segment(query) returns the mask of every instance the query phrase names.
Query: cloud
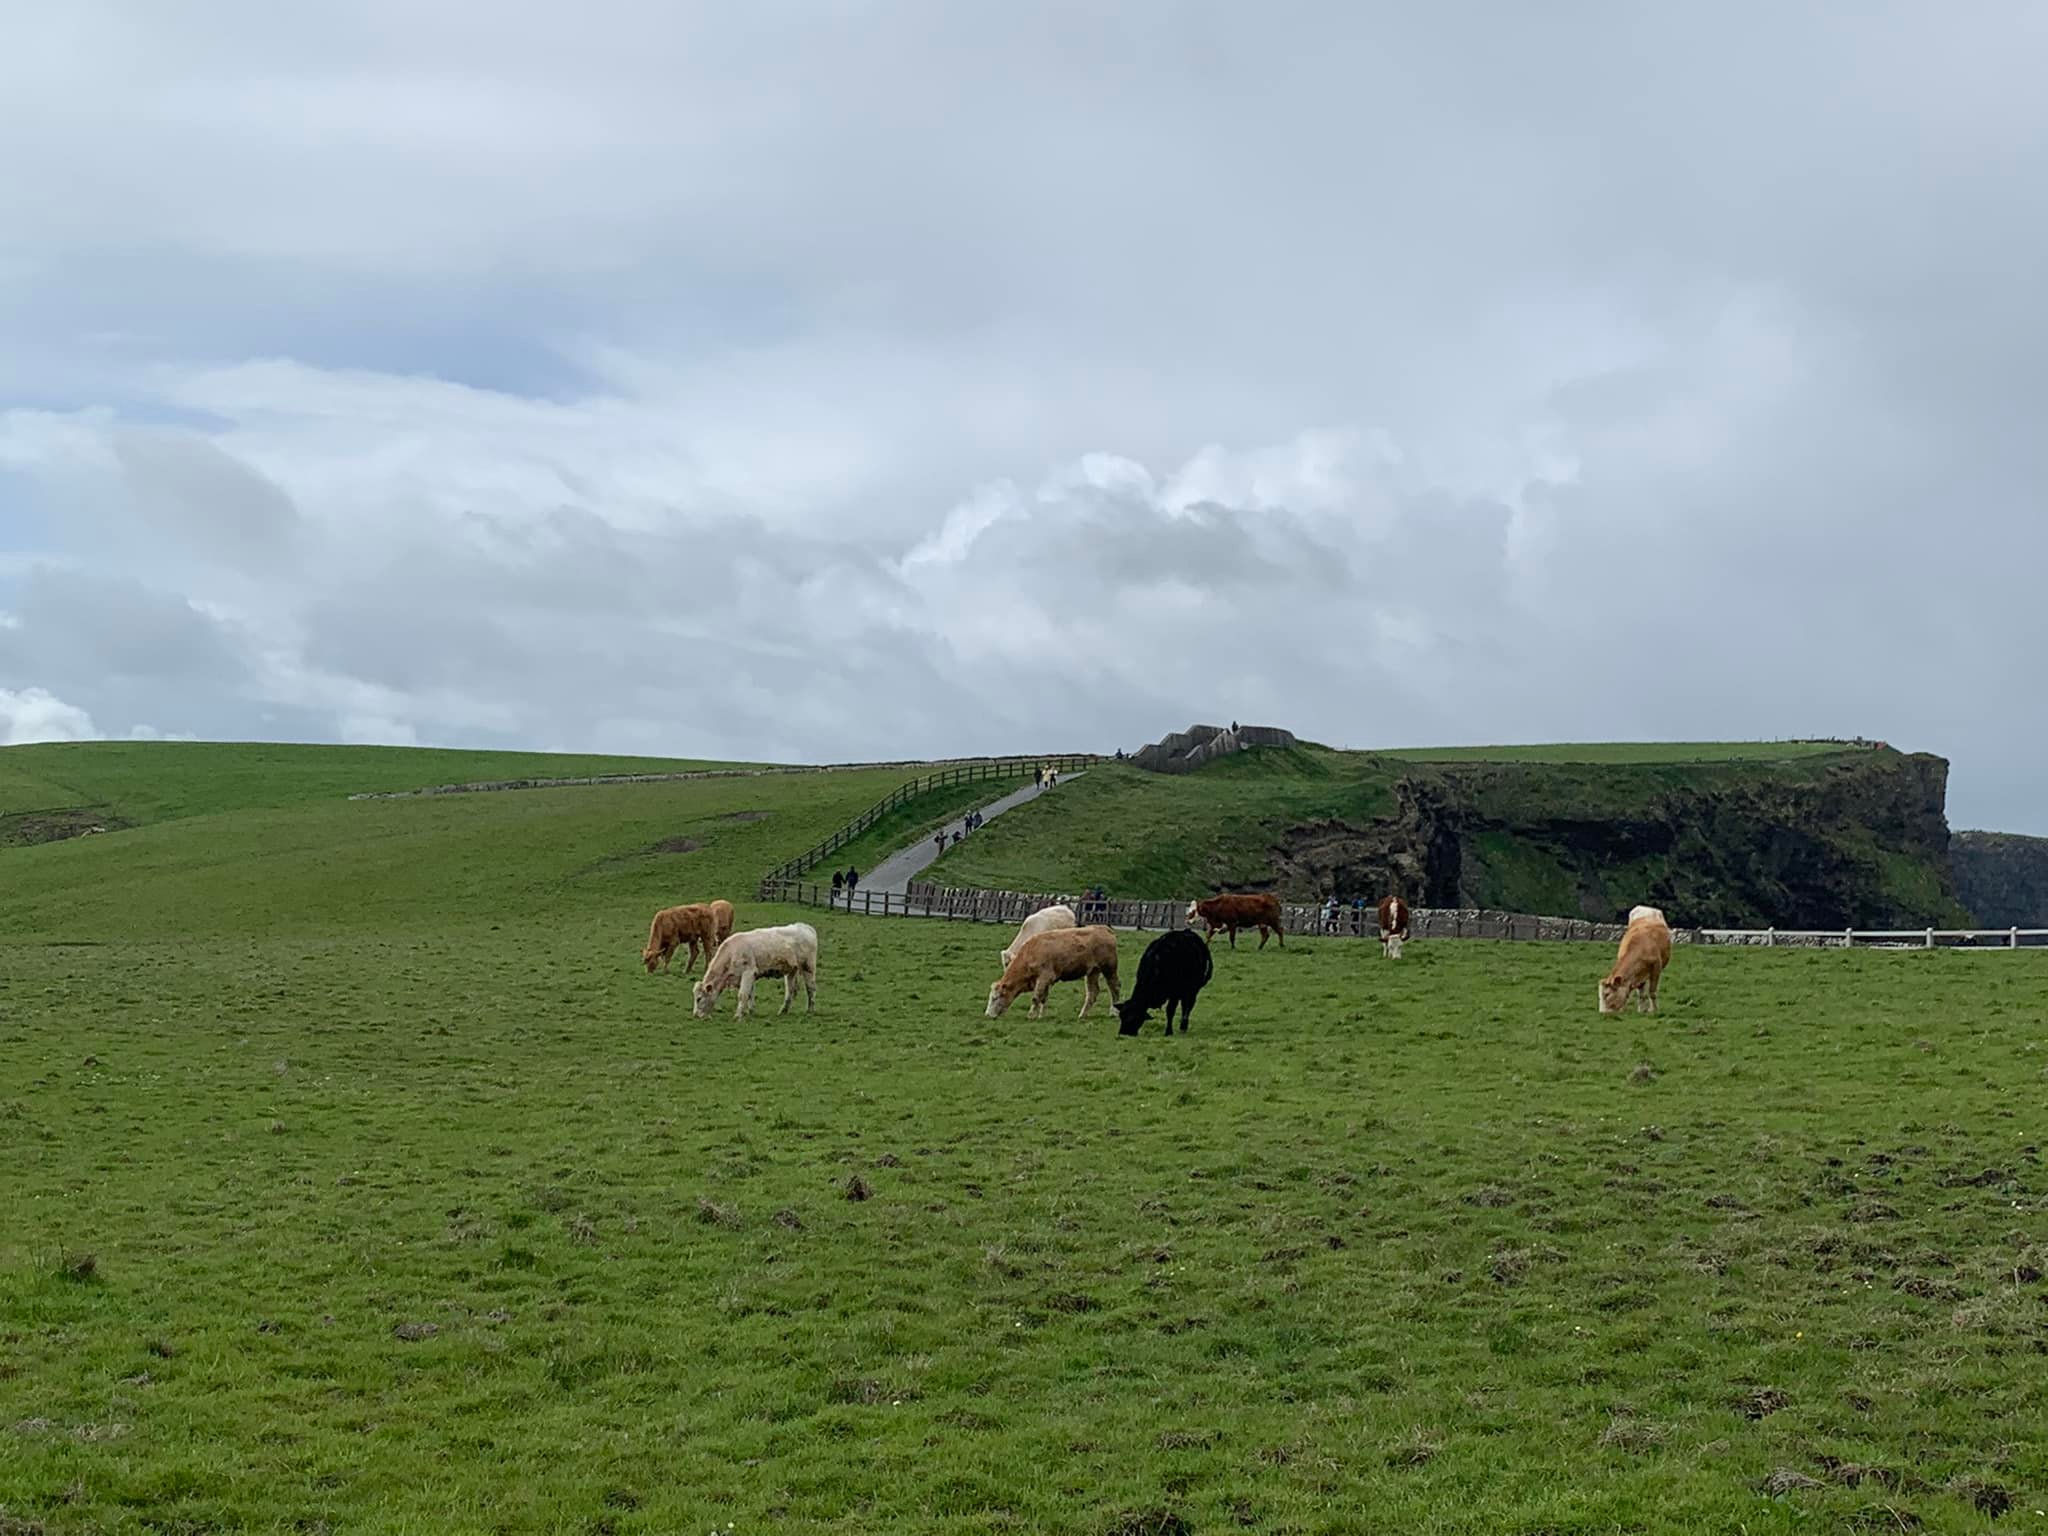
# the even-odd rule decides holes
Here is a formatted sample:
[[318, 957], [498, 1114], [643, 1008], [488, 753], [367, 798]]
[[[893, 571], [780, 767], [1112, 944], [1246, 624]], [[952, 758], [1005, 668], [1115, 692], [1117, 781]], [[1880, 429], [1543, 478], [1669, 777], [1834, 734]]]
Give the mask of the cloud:
[[0, 688], [0, 745], [12, 746], [36, 743], [93, 740], [98, 734], [89, 715], [40, 688], [30, 688], [18, 691]]
[[2048, 321], [2034, 295], [2048, 240], [2048, 109], [2031, 76], [2048, 21], [2018, 0], [1944, 13], [1303, 5], [1285, 8], [789, 6], [367, 4], [335, 12], [207, 0], [204, 27], [131, 0], [80, 0], [25, 16], [0, 59], [0, 134], [45, 148], [9, 169], [0, 308], [0, 689], [48, 689], [109, 728], [814, 758], [1133, 744], [1196, 718], [1266, 718], [1341, 744], [1860, 732], [1951, 755], [1956, 821], [2048, 831], [2029, 788], [2048, 725], [2012, 707], [2047, 636], [2030, 588], [2048, 545], [2034, 502], [2048, 475]]

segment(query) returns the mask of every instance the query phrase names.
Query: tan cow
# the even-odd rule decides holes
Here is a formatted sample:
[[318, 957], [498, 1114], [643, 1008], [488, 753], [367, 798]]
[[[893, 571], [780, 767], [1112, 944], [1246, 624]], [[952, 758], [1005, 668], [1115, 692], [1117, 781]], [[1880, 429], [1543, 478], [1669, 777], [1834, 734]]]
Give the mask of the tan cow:
[[1398, 896], [1390, 895], [1379, 901], [1377, 910], [1379, 932], [1385, 958], [1398, 960], [1401, 956], [1403, 943], [1410, 935], [1410, 909], [1407, 903]]
[[1191, 902], [1185, 915], [1191, 927], [1198, 920], [1204, 923], [1209, 939], [1219, 929], [1226, 930], [1233, 949], [1238, 928], [1256, 928], [1260, 934], [1260, 948], [1264, 949], [1269, 933], [1284, 947], [1281, 906], [1278, 897], [1269, 893], [1254, 894], [1226, 894]]
[[998, 1019], [1018, 996], [1030, 990], [1034, 1000], [1028, 1016], [1034, 1020], [1043, 1016], [1048, 992], [1056, 982], [1085, 979], [1088, 988], [1079, 1016], [1085, 1017], [1097, 999], [1101, 980], [1107, 982], [1113, 1003], [1121, 1001], [1116, 933], [1104, 925], [1041, 932], [1025, 941], [990, 989], [985, 1016]]
[[734, 908], [730, 902], [720, 899], [707, 904], [714, 921], [714, 947], [730, 937], [734, 929], [735, 917]]
[[[707, 961], [722, 941], [713, 907], [705, 904], [688, 904], [661, 909], [653, 918], [642, 959], [650, 974], [659, 967], [665, 971], [675, 950], [688, 946], [687, 976], [695, 968], [700, 950]], [[730, 906], [721, 902], [713, 905], [728, 907], [726, 922], [730, 923]]]
[[1055, 903], [1032, 914], [1024, 920], [1011, 944], [1000, 952], [1000, 963], [1006, 969], [1016, 953], [1027, 940], [1043, 932], [1061, 929], [1071, 929], [1077, 926], [1073, 907]]
[[1620, 1013], [1633, 993], [1638, 1012], [1656, 1013], [1660, 977], [1670, 961], [1672, 943], [1670, 930], [1662, 910], [1640, 905], [1631, 911], [1630, 919], [1619, 946], [1615, 966], [1598, 986], [1598, 1009], [1604, 1015]]

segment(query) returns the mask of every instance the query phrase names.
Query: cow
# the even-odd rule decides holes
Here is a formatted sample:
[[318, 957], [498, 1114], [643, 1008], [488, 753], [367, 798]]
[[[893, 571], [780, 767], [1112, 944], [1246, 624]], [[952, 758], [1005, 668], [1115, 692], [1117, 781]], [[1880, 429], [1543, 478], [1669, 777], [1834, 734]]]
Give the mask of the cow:
[[811, 1012], [815, 1005], [818, 946], [815, 928], [803, 922], [731, 934], [719, 947], [693, 990], [693, 1016], [705, 1018], [718, 997], [726, 990], [737, 989], [735, 1019], [744, 1018], [751, 1009], [756, 979], [762, 976], [782, 978], [786, 992], [780, 1013], [788, 1013], [799, 983], [806, 993], [806, 1013]]
[[1379, 933], [1385, 958], [1397, 960], [1401, 957], [1403, 943], [1410, 937], [1411, 910], [1406, 902], [1396, 895], [1389, 895], [1378, 903], [1378, 921]]
[[1198, 920], [1205, 924], [1207, 938], [1219, 929], [1227, 930], [1232, 949], [1238, 928], [1257, 928], [1260, 934], [1260, 949], [1264, 948], [1269, 932], [1284, 946], [1281, 906], [1277, 897], [1269, 893], [1255, 894], [1226, 894], [1191, 902], [1185, 915], [1191, 927]]
[[1671, 933], [1663, 913], [1654, 907], [1638, 906], [1631, 911], [1630, 919], [1619, 946], [1616, 962], [1611, 972], [1598, 983], [1598, 1009], [1602, 1015], [1619, 1014], [1633, 993], [1636, 997], [1637, 1012], [1656, 1013], [1659, 982], [1671, 956]]
[[1181, 1033], [1186, 1033], [1197, 996], [1213, 975], [1213, 956], [1208, 944], [1189, 930], [1174, 930], [1161, 935], [1150, 944], [1142, 955], [1132, 996], [1116, 1003], [1120, 1036], [1136, 1036], [1152, 1008], [1163, 1008], [1165, 1033], [1171, 1037], [1176, 1004], [1179, 1008]]
[[1041, 909], [1025, 919], [1011, 943], [1000, 952], [1000, 963], [1006, 969], [1026, 940], [1043, 932], [1077, 927], [1075, 912], [1072, 907], [1064, 904], [1054, 904]]
[[1114, 930], [1100, 925], [1067, 929], [1055, 929], [1035, 935], [1023, 943], [989, 991], [986, 1018], [1000, 1018], [1015, 999], [1028, 990], [1034, 999], [1028, 1016], [1034, 1020], [1043, 1016], [1048, 990], [1057, 982], [1086, 979], [1087, 991], [1079, 1016], [1084, 1018], [1099, 995], [1100, 982], [1107, 981], [1113, 1004], [1120, 999], [1117, 940]]
[[642, 958], [648, 972], [653, 973], [658, 966], [667, 971], [673, 952], [687, 945], [688, 955], [685, 974], [690, 974], [698, 960], [700, 946], [705, 959], [709, 958], [722, 940], [714, 907], [726, 907], [728, 924], [731, 910], [728, 904], [721, 902], [710, 905], [692, 904], [669, 907], [658, 911], [653, 918]]
[[730, 902], [720, 899], [707, 904], [714, 920], [715, 942], [721, 945], [734, 931], [735, 918], [734, 908]]

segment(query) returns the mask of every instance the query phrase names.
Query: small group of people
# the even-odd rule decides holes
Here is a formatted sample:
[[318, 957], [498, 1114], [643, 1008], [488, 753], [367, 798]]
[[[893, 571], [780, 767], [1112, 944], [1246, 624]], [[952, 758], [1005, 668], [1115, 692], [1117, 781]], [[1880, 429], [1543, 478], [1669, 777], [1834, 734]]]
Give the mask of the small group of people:
[[949, 832], [942, 828], [934, 837], [935, 846], [939, 854], [943, 854], [949, 846], [957, 846], [969, 832], [979, 829], [985, 822], [985, 816], [979, 811], [969, 812], [958, 827]]
[[1037, 787], [1042, 790], [1051, 788], [1056, 786], [1058, 781], [1058, 771], [1048, 766], [1042, 765], [1037, 778]]
[[1365, 933], [1367, 904], [1363, 897], [1358, 897], [1348, 904], [1341, 903], [1335, 894], [1328, 897], [1323, 905], [1321, 915], [1323, 932], [1333, 934], [1340, 931], [1343, 917], [1348, 911], [1350, 918], [1350, 931], [1357, 934]]
[[834, 869], [831, 879], [831, 888], [835, 896], [844, 891], [850, 899], [858, 884], [859, 876], [857, 869], [850, 866], [844, 873]]

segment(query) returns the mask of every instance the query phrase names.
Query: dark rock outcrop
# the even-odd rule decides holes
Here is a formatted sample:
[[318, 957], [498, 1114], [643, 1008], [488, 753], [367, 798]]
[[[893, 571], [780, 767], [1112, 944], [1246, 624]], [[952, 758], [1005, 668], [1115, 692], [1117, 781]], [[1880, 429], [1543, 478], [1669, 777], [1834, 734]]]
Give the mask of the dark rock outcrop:
[[1614, 922], [1638, 902], [1661, 906], [1683, 925], [1831, 929], [1956, 924], [1966, 919], [1949, 874], [1949, 837], [1944, 810], [1947, 763], [1938, 757], [1874, 751], [1782, 771], [1746, 764], [1659, 771], [1625, 766], [1508, 764], [1415, 766], [1395, 783], [1395, 812], [1364, 825], [1328, 820], [1287, 828], [1273, 851], [1277, 889], [1291, 901], [1400, 893], [1419, 908], [1488, 907]]
[[1984, 927], [2048, 927], [2048, 838], [1976, 831], [1956, 832], [1950, 842], [1950, 860], [1958, 897]]
[[1139, 768], [1162, 773], [1185, 773], [1219, 757], [1261, 746], [1292, 747], [1298, 743], [1292, 732], [1276, 727], [1236, 725], [1228, 727], [1196, 724], [1184, 732], [1172, 733], [1158, 742], [1140, 749], [1131, 759]]

